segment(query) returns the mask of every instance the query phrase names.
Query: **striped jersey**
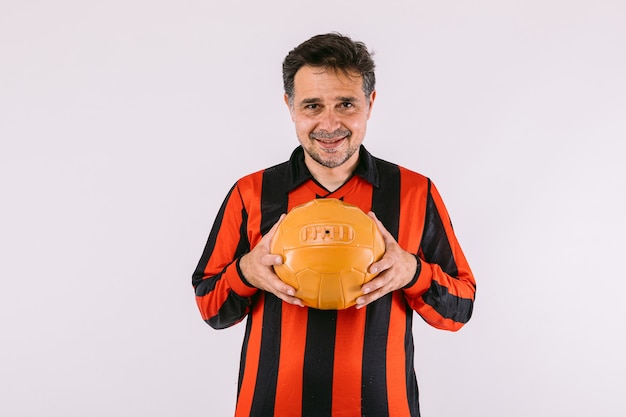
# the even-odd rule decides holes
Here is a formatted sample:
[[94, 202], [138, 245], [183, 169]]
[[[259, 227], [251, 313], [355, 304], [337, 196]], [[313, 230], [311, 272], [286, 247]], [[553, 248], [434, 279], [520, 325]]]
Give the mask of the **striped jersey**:
[[[373, 156], [361, 145], [359, 163], [352, 177], [337, 190], [330, 192], [314, 180], [304, 162], [304, 149], [297, 147], [289, 161], [243, 177], [230, 190], [219, 211], [192, 279], [197, 302], [202, 318], [213, 328], [222, 329], [247, 320], [241, 355], [235, 416], [322, 417], [419, 417], [418, 390], [414, 368], [413, 310], [433, 327], [454, 331], [462, 327], [471, 317], [476, 286], [472, 272], [455, 236], [448, 213], [434, 184], [426, 177]], [[258, 243], [284, 212], [316, 198], [336, 198], [359, 207], [365, 212], [373, 211], [403, 249], [415, 255], [419, 261], [414, 279], [402, 289], [388, 294], [361, 309], [320, 310], [286, 304], [272, 294], [251, 287], [239, 269], [239, 259]]]

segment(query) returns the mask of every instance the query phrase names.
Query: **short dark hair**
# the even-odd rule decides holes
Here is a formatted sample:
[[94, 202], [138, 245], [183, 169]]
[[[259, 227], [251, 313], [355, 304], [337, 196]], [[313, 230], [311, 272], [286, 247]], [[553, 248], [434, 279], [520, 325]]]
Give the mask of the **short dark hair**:
[[361, 42], [355, 41], [344, 35], [335, 32], [317, 35], [304, 42], [289, 52], [283, 62], [283, 81], [285, 93], [292, 102], [294, 94], [294, 81], [296, 72], [303, 66], [319, 67], [342, 72], [346, 74], [357, 73], [362, 77], [362, 89], [367, 97], [375, 90], [375, 65], [372, 58], [373, 54], [369, 52], [365, 44]]

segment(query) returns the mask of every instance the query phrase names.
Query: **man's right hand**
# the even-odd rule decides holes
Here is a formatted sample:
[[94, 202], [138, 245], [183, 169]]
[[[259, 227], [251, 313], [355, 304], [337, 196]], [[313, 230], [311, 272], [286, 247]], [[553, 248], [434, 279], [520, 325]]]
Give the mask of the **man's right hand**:
[[252, 250], [241, 258], [239, 266], [246, 280], [255, 287], [273, 294], [287, 303], [304, 307], [303, 301], [295, 297], [295, 289], [282, 281], [274, 272], [273, 265], [281, 265], [283, 261], [280, 255], [270, 253], [270, 243], [280, 223], [285, 215], [283, 214], [270, 230]]

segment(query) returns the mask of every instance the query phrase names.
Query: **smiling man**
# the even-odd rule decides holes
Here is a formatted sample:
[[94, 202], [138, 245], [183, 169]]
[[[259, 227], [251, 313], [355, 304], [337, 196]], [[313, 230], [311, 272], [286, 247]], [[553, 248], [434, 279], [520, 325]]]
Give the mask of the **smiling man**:
[[[475, 291], [474, 277], [454, 233], [445, 205], [431, 180], [408, 169], [372, 156], [362, 145], [376, 96], [373, 60], [365, 45], [336, 33], [314, 36], [289, 52], [283, 63], [284, 97], [300, 143], [287, 162], [251, 174], [237, 181], [225, 198], [192, 279], [201, 318], [217, 330], [247, 320], [240, 367], [235, 416], [416, 417], [420, 415], [414, 361], [412, 325], [414, 311], [435, 328], [457, 331], [471, 318]], [[315, 198], [335, 198], [357, 206], [374, 219], [385, 241], [385, 255], [369, 269], [378, 276], [362, 286], [355, 306], [341, 310], [321, 310], [305, 307], [293, 288], [277, 278], [272, 267], [281, 263], [283, 258], [269, 251], [271, 240], [284, 213]]]

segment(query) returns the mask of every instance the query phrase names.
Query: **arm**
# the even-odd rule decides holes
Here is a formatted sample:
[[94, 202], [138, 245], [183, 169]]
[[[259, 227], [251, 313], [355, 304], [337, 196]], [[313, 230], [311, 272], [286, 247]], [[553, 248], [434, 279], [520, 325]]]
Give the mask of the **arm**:
[[246, 218], [247, 214], [236, 184], [229, 192], [222, 205], [215, 220], [200, 260], [192, 276], [192, 284], [195, 290], [196, 301], [203, 319], [214, 328], [220, 329], [234, 325], [243, 319], [248, 312], [252, 301], [252, 296], [257, 292], [257, 288], [253, 287], [244, 279], [239, 267], [239, 260], [242, 255], [249, 252], [250, 246], [248, 239]]
[[437, 328], [454, 331], [458, 330], [471, 318], [476, 288], [475, 279], [456, 237], [446, 208], [435, 186], [431, 184], [427, 198], [425, 220], [418, 258], [418, 268], [413, 280], [403, 290], [408, 303], [416, 311], [431, 325]]
[[220, 329], [232, 326], [242, 320], [249, 312], [254, 296], [259, 289], [272, 293], [282, 300], [292, 304], [303, 306], [302, 301], [294, 297], [295, 290], [283, 282], [274, 274], [273, 265], [281, 264], [282, 260], [281, 256], [269, 254], [270, 242], [280, 221], [280, 219], [258, 243], [248, 241], [248, 213], [240, 193], [239, 186], [235, 185], [230, 191], [219, 211], [201, 258], [193, 275], [192, 281], [196, 295], [196, 301], [203, 319], [214, 328]]
[[357, 298], [357, 308], [361, 308], [388, 293], [397, 290], [402, 290], [410, 307], [419, 313], [430, 325], [442, 329], [455, 331], [461, 328], [471, 317], [476, 286], [473, 275], [456, 238], [446, 209], [434, 185], [429, 184], [426, 200], [424, 228], [418, 255], [411, 254], [402, 248], [373, 213], [369, 214], [377, 223], [385, 241], [386, 252], [382, 259], [371, 266], [370, 273], [381, 272], [377, 277], [362, 287], [364, 296]]

